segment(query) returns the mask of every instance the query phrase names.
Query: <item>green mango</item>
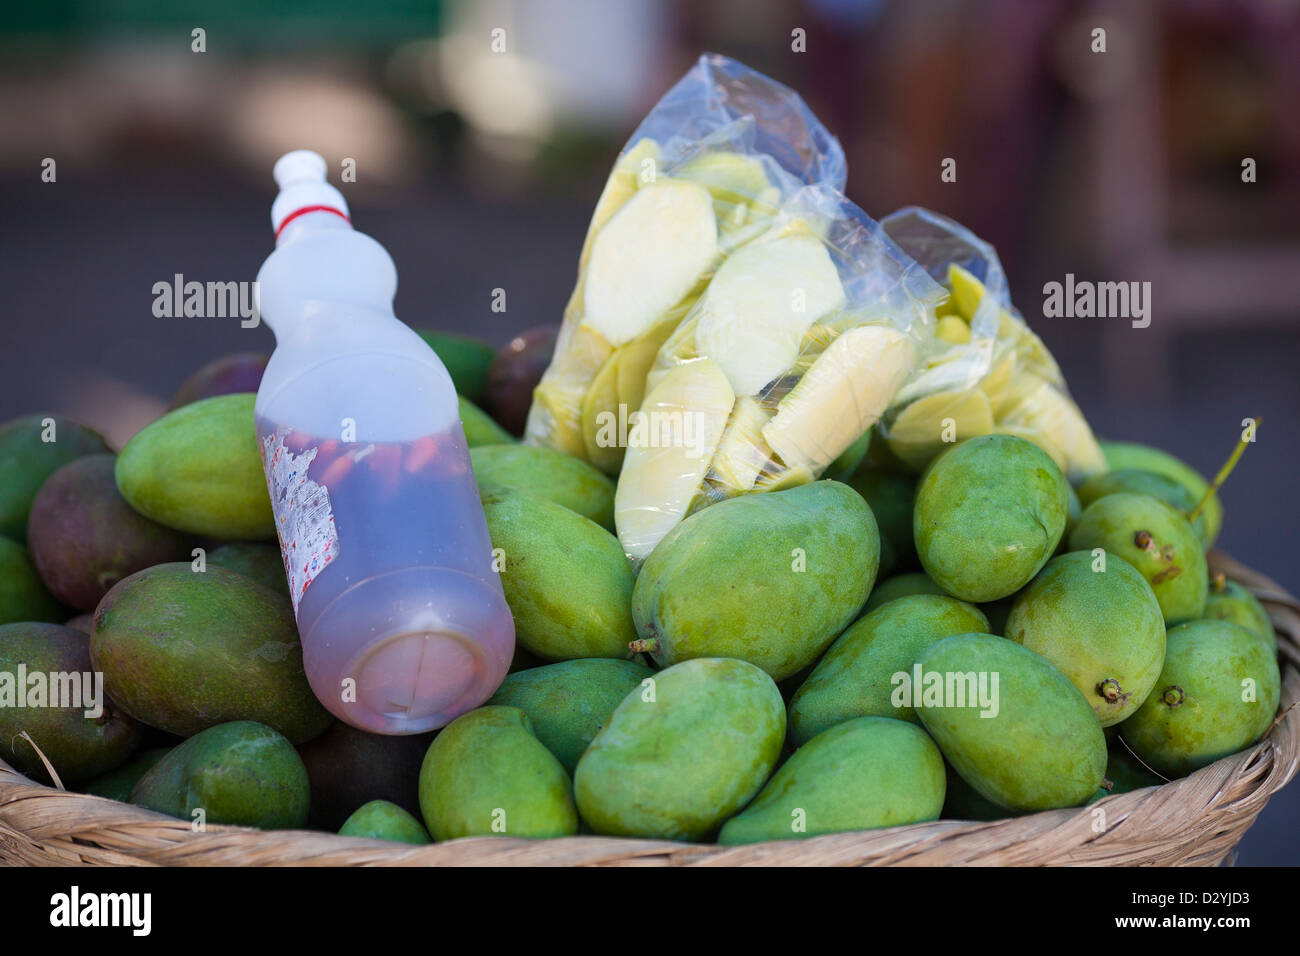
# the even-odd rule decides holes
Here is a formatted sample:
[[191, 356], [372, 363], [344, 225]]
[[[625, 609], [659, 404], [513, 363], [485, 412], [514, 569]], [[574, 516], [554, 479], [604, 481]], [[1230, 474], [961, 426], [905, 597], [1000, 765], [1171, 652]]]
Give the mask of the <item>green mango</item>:
[[20, 622], [0, 625], [0, 757], [20, 772], [42, 782], [52, 781], [36, 749], [43, 753], [65, 785], [88, 780], [120, 765], [136, 750], [142, 736], [139, 725], [105, 696], [105, 682], [94, 677], [87, 636], [79, 631], [49, 623]]
[[1115, 555], [1076, 551], [1054, 558], [1017, 597], [1006, 623], [1005, 637], [1045, 657], [1065, 674], [1089, 702], [1103, 727], [1117, 724], [1139, 708], [1158, 679], [1165, 654], [1165, 626], [1159, 603], [1149, 584], [1135, 568]]
[[595, 658], [571, 660], [522, 671], [507, 676], [488, 704], [520, 708], [530, 719], [537, 737], [557, 758], [568, 773], [573, 773], [581, 756], [621, 701], [655, 672], [633, 661]]
[[232, 542], [212, 550], [207, 556], [207, 563], [240, 573], [280, 594], [290, 596], [282, 556], [279, 545], [261, 542]]
[[911, 677], [913, 666], [922, 652], [937, 641], [958, 634], [984, 631], [988, 621], [975, 607], [947, 596], [920, 594], [899, 598], [857, 620], [835, 641], [794, 696], [789, 711], [789, 730], [791, 741], [799, 747], [834, 725], [866, 714], [919, 723], [914, 708], [897, 700], [895, 674], [904, 673]]
[[906, 596], [918, 594], [928, 594], [946, 596], [946, 593], [923, 572], [911, 572], [892, 576], [878, 584], [872, 591], [863, 609], [863, 614], [868, 614], [885, 604]]
[[60, 622], [66, 620], [70, 613], [47, 589], [32, 561], [26, 548], [14, 540], [0, 536], [0, 625], [17, 622]]
[[290, 829], [304, 827], [308, 819], [309, 787], [307, 772], [290, 741], [270, 727], [253, 721], [240, 720], [208, 727], [174, 748], [140, 779], [130, 793], [130, 802], [180, 819], [195, 821], [199, 809], [206, 824], [227, 824], [272, 829]]
[[229, 721], [252, 720], [267, 724], [299, 744], [326, 730], [332, 718], [313, 695], [304, 673], [298, 633], [289, 601], [240, 574], [215, 565], [198, 574], [188, 563], [169, 563], [138, 572], [115, 585], [96, 609], [90, 655], [117, 703], [140, 721], [183, 737]]
[[113, 584], [132, 573], [157, 564], [190, 558], [190, 545], [185, 535], [152, 521], [133, 510], [119, 494], [114, 478], [115, 458], [112, 454], [85, 455], [61, 467], [46, 481], [33, 502], [29, 518], [29, 548], [32, 561], [52, 594], [68, 607], [91, 612]]
[[505, 597], [514, 617], [517, 642], [540, 658], [550, 661], [584, 657], [626, 657], [637, 632], [630, 612], [634, 578], [619, 541], [602, 527], [561, 505], [524, 491], [497, 487], [483, 492], [482, 499], [492, 545], [503, 554], [501, 577]]
[[423, 824], [405, 809], [385, 800], [373, 800], [360, 807], [347, 819], [339, 830], [341, 836], [361, 837], [413, 844], [429, 844], [431, 840]]
[[1273, 721], [1280, 699], [1280, 676], [1276, 658], [1257, 635], [1233, 623], [1220, 620], [1197, 620], [1169, 629], [1164, 667], [1147, 701], [1120, 728], [1122, 739], [1149, 767], [1170, 778], [1183, 776], [1255, 743]]
[[138, 752], [117, 768], [100, 775], [83, 785], [81, 792], [127, 803], [131, 792], [138, 781], [170, 751], [170, 747], [160, 747]]
[[831, 833], [910, 824], [938, 819], [944, 803], [945, 787], [944, 760], [934, 742], [916, 725], [877, 716], [864, 716], [836, 725], [805, 743], [785, 762], [750, 805], [723, 826], [717, 842], [727, 845], [805, 838]]
[[580, 759], [573, 782], [580, 815], [594, 833], [675, 840], [701, 840], [744, 807], [767, 780], [778, 760], [785, 734], [785, 709], [777, 686], [764, 671], [742, 660], [698, 658], [670, 667], [656, 675], [653, 684], [626, 697]]
[[[1103, 780], [1107, 756], [1105, 735], [1089, 703], [1065, 675], [1044, 658], [1010, 640], [983, 634], [967, 634], [946, 638], [924, 651], [918, 661], [923, 674], [921, 687], [916, 689], [918, 716], [954, 769], [981, 795], [996, 804], [1014, 810], [1035, 811], [1082, 805], [1097, 789]], [[979, 682], [984, 682], [982, 700], [977, 695]], [[935, 686], [928, 675], [935, 675], [941, 686]]]
[[584, 461], [547, 447], [510, 444], [506, 445], [483, 445], [470, 449], [471, 463], [477, 482], [484, 487], [498, 485], [533, 493], [572, 510], [612, 532], [614, 528], [613, 507], [615, 486], [611, 479]]
[[323, 734], [297, 747], [308, 773], [311, 793], [309, 823], [313, 828], [334, 831], [343, 824], [356, 807], [374, 800], [395, 804], [412, 813], [419, 813], [418, 792], [419, 770], [433, 734], [407, 735], [383, 735], [366, 732], [336, 720]]
[[254, 393], [237, 393], [209, 398], [180, 407], [145, 427], [128, 442], [117, 459], [116, 481], [123, 498], [139, 513], [169, 528], [224, 539], [275, 539], [276, 532], [254, 425]]
[[1230, 581], [1220, 574], [1211, 579], [1204, 612], [1204, 618], [1231, 621], [1259, 635], [1266, 643], [1273, 654], [1277, 653], [1276, 635], [1272, 622], [1264, 608], [1252, 593], [1235, 581]]
[[1199, 617], [1204, 613], [1208, 589], [1208, 569], [1205, 554], [1184, 516], [1158, 499], [1145, 495], [1116, 493], [1096, 500], [1086, 508], [1069, 539], [1070, 551], [1090, 551], [1099, 547], [1128, 561], [1146, 578], [1157, 598], [1168, 626]]
[[430, 746], [421, 769], [419, 783], [420, 809], [429, 832], [437, 842], [469, 836], [502, 835], [533, 838], [563, 837], [577, 833], [579, 825], [570, 779], [561, 764], [534, 735], [531, 722], [523, 711], [515, 707], [484, 706], [459, 717], [441, 731]]
[[865, 499], [870, 506], [879, 528], [883, 548], [885, 540], [890, 543], [896, 558], [895, 567], [916, 567], [917, 559], [913, 530], [914, 504], [917, 482], [914, 476], [876, 468], [862, 467], [846, 482]]
[[859, 495], [843, 484], [820, 480], [788, 490], [742, 496], [718, 503], [685, 519], [659, 543], [644, 564], [637, 579], [632, 605], [640, 647], [662, 667], [698, 657], [731, 657], [754, 663], [779, 681], [810, 665], [857, 614], [870, 593], [878, 569], [879, 535], [871, 510]]
[[[1166, 780], [1151, 771], [1127, 750], [1122, 743], [1110, 744], [1106, 774], [1106, 780], [1103, 784], [1088, 802], [1090, 804], [1107, 796], [1124, 793], [1164, 784]], [[1106, 781], [1110, 784], [1109, 789], [1105, 785]]]
[[468, 447], [473, 448], [478, 446], [516, 443], [516, 439], [506, 431], [484, 411], [476, 406], [461, 394], [458, 398], [459, 415]]
[[21, 543], [25, 542], [30, 507], [42, 484], [60, 467], [84, 455], [112, 452], [101, 435], [85, 426], [60, 416], [36, 414], [13, 419], [0, 425], [0, 535]]
[[481, 404], [487, 396], [489, 370], [496, 356], [496, 349], [482, 340], [469, 336], [426, 329], [415, 330], [434, 351], [449, 373], [457, 392], [477, 404]]
[[[1085, 507], [1101, 497], [1117, 493], [1126, 493], [1148, 495], [1159, 499], [1183, 514], [1189, 514], [1195, 507], [1197, 500], [1185, 486], [1160, 473], [1138, 469], [1121, 469], [1096, 474], [1080, 484], [1078, 491], [1079, 502]], [[1205, 513], [1201, 512], [1193, 524], [1193, 529], [1203, 548], [1208, 549], [1209, 541]]]
[[928, 466], [917, 487], [913, 526], [916, 547], [922, 566], [936, 584], [955, 597], [972, 602], [990, 602], [1014, 593], [1027, 583], [1051, 557], [1063, 535], [1068, 513], [1067, 482], [1049, 455], [1033, 443], [1009, 435], [989, 434], [972, 438], [945, 451]]
[[[1099, 444], [1108, 465], [1112, 471], [1135, 469], [1154, 472], [1165, 476], [1184, 486], [1198, 503], [1209, 489], [1209, 484], [1199, 472], [1179, 459], [1161, 450], [1141, 444], [1100, 440]], [[1204, 520], [1205, 548], [1212, 546], [1220, 531], [1223, 516], [1222, 505], [1216, 492], [1209, 500], [1204, 510]]]

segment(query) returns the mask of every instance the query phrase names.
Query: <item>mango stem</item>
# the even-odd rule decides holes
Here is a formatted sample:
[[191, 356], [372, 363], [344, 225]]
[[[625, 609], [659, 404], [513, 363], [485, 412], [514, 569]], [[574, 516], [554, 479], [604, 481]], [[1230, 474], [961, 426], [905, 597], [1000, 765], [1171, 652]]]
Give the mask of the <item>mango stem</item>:
[[[1227, 460], [1216, 475], [1206, 492], [1192, 510], [1187, 512], [1186, 516], [1189, 523], [1194, 523], [1209, 502], [1230, 475], [1250, 442], [1243, 437], [1237, 444]], [[1252, 437], [1257, 432], [1263, 417], [1253, 417], [1254, 427], [1251, 433]]]
[[643, 653], [653, 653], [659, 650], [659, 642], [657, 638], [651, 638], [647, 639], [639, 639], [629, 642], [628, 646], [632, 654]]

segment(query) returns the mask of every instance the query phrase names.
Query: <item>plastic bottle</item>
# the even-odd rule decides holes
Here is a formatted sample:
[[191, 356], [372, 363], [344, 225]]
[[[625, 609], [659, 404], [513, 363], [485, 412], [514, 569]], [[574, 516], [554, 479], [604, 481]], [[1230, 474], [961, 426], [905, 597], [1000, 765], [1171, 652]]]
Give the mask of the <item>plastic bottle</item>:
[[437, 728], [488, 699], [508, 671], [514, 648], [514, 625], [497, 575], [450, 375], [422, 338], [395, 318], [392, 306], [397, 280], [394, 263], [380, 244], [352, 228], [343, 196], [325, 181], [326, 164], [315, 152], [300, 150], [283, 155], [273, 170], [280, 192], [271, 209], [277, 247], [258, 272], [259, 313], [275, 333], [277, 344], [256, 398], [256, 428], [303, 649], [305, 670], [316, 695], [337, 717], [365, 731], [409, 735]]

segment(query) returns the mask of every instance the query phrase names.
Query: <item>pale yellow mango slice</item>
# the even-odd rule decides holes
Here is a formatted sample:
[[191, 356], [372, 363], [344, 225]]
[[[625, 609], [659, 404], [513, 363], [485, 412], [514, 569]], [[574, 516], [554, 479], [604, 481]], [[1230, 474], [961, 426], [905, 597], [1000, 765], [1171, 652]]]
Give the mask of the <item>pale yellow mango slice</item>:
[[695, 337], [700, 352], [718, 362], [737, 394], [750, 396], [791, 367], [798, 356], [800, 342], [806, 330], [822, 316], [844, 304], [844, 290], [824, 244], [810, 236], [798, 234], [746, 245], [720, 265], [701, 302]]
[[785, 467], [770, 471], [764, 471], [755, 483], [754, 492], [768, 492], [784, 490], [806, 484], [814, 480], [815, 475], [807, 469], [802, 467]]
[[[594, 237], [609, 220], [636, 192], [641, 185], [646, 185], [658, 177], [655, 165], [660, 157], [660, 145], [652, 139], [643, 137], [617, 161], [595, 206], [579, 261], [579, 272], [585, 268]], [[644, 175], [647, 169], [653, 170], [656, 174], [648, 180]], [[647, 166], [647, 159], [651, 165]]]
[[951, 303], [958, 313], [969, 322], [974, 318], [979, 305], [986, 293], [986, 289], [983, 283], [967, 270], [956, 264], [950, 264], [948, 270], [948, 284], [951, 291]]
[[696, 157], [678, 166], [674, 171], [675, 176], [691, 180], [705, 186], [716, 199], [731, 204], [747, 204], [756, 198], [767, 195], [772, 185], [760, 161], [755, 157], [731, 151], [710, 152]]
[[935, 332], [936, 338], [947, 343], [955, 345], [969, 344], [971, 337], [971, 331], [967, 322], [958, 316], [950, 315], [938, 319]]
[[662, 179], [640, 189], [608, 221], [594, 239], [584, 276], [584, 324], [600, 333], [615, 348], [643, 334], [696, 286], [702, 275], [712, 270], [719, 255], [717, 223], [710, 194], [699, 183]]
[[677, 327], [681, 317], [694, 301], [688, 297], [682, 308], [674, 310], [668, 318], [654, 326], [637, 339], [623, 347], [625, 353], [621, 359], [618, 368], [618, 399], [620, 404], [626, 406], [628, 414], [640, 408], [647, 389], [646, 382], [647, 376], [661, 348]]
[[615, 496], [615, 521], [621, 543], [630, 560], [640, 563], [686, 514], [713, 459], [735, 401], [735, 394], [717, 362], [702, 359], [671, 369], [647, 395], [628, 435], [628, 445]]
[[623, 448], [619, 441], [618, 426], [618, 369], [625, 354], [625, 347], [614, 351], [595, 376], [583, 400], [581, 412], [582, 430], [586, 460], [609, 475], [617, 475], [623, 459]]
[[763, 429], [773, 414], [752, 396], [741, 396], [736, 401], [712, 464], [712, 471], [717, 482], [731, 492], [738, 494], [751, 490], [760, 473], [771, 457], [771, 450], [763, 436]]
[[881, 326], [862, 326], [843, 333], [818, 358], [780, 404], [776, 416], [762, 430], [769, 446], [788, 465], [818, 474], [875, 423], [916, 363], [916, 350], [910, 339], [897, 329]]
[[525, 442], [550, 447], [580, 458], [585, 458], [586, 452], [582, 431], [581, 416], [582, 403], [593, 378], [613, 353], [613, 347], [594, 330], [580, 325], [571, 325], [567, 336], [562, 333], [555, 357], [535, 390], [525, 432]]
[[998, 422], [1000, 426], [1015, 426], [1040, 436], [1060, 450], [1063, 460], [1060, 467], [1072, 483], [1077, 483], [1094, 474], [1107, 470], [1104, 455], [1083, 415], [1073, 400], [1049, 383], [1044, 383], [1016, 407], [1006, 419]]
[[[944, 437], [951, 437], [955, 443], [993, 431], [994, 422], [989, 400], [979, 388], [936, 393], [914, 401], [901, 410], [891, 426], [887, 439], [890, 450], [909, 467], [918, 470], [922, 468], [949, 444]], [[951, 418], [952, 430], [946, 434], [945, 422]]]

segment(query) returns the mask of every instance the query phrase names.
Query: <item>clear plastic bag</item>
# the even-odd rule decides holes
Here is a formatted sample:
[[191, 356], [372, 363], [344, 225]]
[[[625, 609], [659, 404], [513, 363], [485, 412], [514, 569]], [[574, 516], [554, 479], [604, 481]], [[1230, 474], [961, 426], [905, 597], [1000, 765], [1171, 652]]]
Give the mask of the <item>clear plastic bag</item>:
[[638, 563], [685, 517], [713, 503], [742, 494], [775, 490], [812, 481], [872, 427], [933, 339], [935, 309], [947, 293], [839, 190], [824, 185], [799, 189], [777, 212], [767, 229], [726, 260], [660, 350], [647, 377], [645, 399], [629, 434], [615, 501], [615, 522], [626, 553]]
[[641, 406], [646, 375], [660, 347], [699, 298], [717, 268], [729, 255], [769, 229], [779, 210], [803, 187], [812, 183], [842, 190], [845, 180], [845, 160], [841, 147], [794, 91], [726, 57], [707, 53], [651, 110], [621, 152], [595, 208], [580, 256], [577, 283], [565, 311], [553, 361], [536, 389], [525, 430], [524, 442], [557, 448], [617, 475], [624, 455], [624, 444], [610, 438], [626, 434], [627, 417]]
[[993, 432], [1022, 436], [1044, 448], [1073, 483], [1106, 468], [1104, 458], [1088, 424], [1070, 396], [1056, 360], [1011, 303], [1005, 275], [993, 247], [953, 220], [919, 207], [904, 207], [880, 221], [888, 235], [950, 293], [948, 301], [939, 307], [934, 340], [909, 381], [899, 391], [877, 430], [891, 453], [905, 465], [918, 471], [950, 443]]

